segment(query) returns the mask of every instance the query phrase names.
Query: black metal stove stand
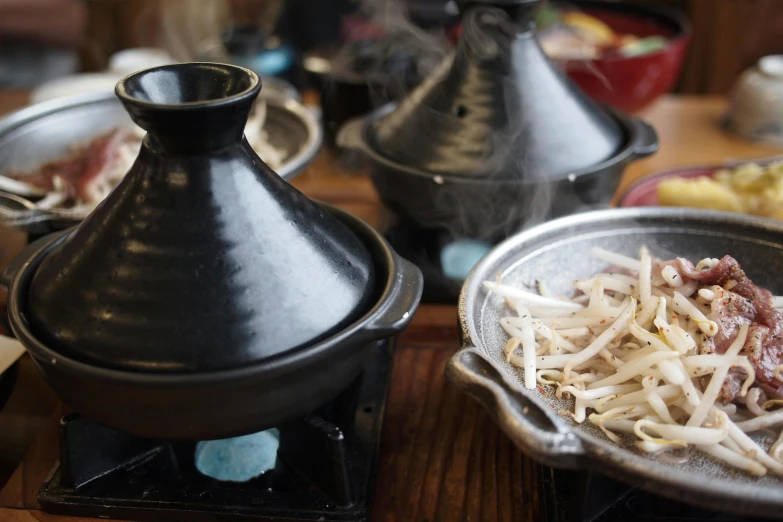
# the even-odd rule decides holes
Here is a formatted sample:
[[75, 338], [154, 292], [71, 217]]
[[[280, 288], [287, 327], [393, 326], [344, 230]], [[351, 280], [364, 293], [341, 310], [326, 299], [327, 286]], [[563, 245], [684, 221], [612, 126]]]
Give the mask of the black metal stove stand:
[[155, 521], [285, 520], [290, 521], [359, 522], [368, 519], [374, 489], [382, 424], [392, 366], [393, 340], [377, 343], [372, 359], [361, 376], [336, 399], [304, 419], [280, 427], [280, 444], [275, 468], [246, 483], [221, 482], [200, 474], [194, 466], [195, 442], [171, 442], [140, 439], [114, 431], [74, 414], [64, 417], [60, 426], [61, 459], [37, 496], [45, 512], [65, 515]]
[[540, 476], [539, 485], [542, 501], [542, 513], [541, 522], [762, 522], [758, 519], [746, 518], [732, 514], [714, 512], [656, 496], [618, 482], [594, 472], [557, 470], [540, 465]]

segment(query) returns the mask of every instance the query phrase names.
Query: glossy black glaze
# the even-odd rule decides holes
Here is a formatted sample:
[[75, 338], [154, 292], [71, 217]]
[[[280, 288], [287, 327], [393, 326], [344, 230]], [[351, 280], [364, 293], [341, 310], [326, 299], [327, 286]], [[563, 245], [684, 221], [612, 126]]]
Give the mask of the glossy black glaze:
[[[182, 64], [141, 71], [118, 83], [117, 93], [133, 119], [149, 132], [136, 162], [116, 190], [72, 233], [44, 258], [30, 286], [28, 315], [35, 336], [59, 354], [100, 367], [155, 373], [190, 373], [239, 368], [290, 353], [334, 335], [368, 311], [375, 299], [374, 264], [366, 246], [345, 224], [298, 192], [265, 165], [242, 137], [249, 110], [261, 87], [256, 74], [236, 66], [212, 64]], [[148, 390], [137, 392], [151, 399]], [[187, 408], [202, 407], [197, 401]]]
[[376, 151], [371, 145], [372, 122], [392, 107], [387, 107], [374, 113], [364, 121], [355, 120], [341, 130], [341, 144], [361, 150], [372, 162], [371, 178], [385, 205], [406, 219], [425, 227], [435, 227], [447, 230], [454, 238], [472, 238], [495, 243], [526, 226], [550, 218], [608, 205], [620, 182], [625, 168], [630, 162], [654, 153], [658, 146], [657, 136], [653, 128], [640, 120], [607, 108], [623, 130], [623, 145], [617, 153], [606, 161], [575, 172], [573, 176], [564, 179], [542, 180], [513, 180], [477, 179], [442, 175], [428, 172], [392, 161]]
[[115, 90], [117, 95], [136, 124], [150, 133], [151, 137], [160, 144], [162, 149], [171, 154], [184, 153], [202, 153], [240, 143], [250, 110], [261, 89], [261, 81], [255, 73], [244, 68], [210, 63], [194, 63], [159, 67], [136, 73], [120, 81]]
[[140, 437], [163, 439], [209, 440], [256, 432], [303, 416], [338, 395], [359, 374], [370, 355], [375, 342], [399, 334], [411, 320], [420, 300], [422, 289], [421, 272], [413, 265], [398, 256], [374, 229], [353, 216], [326, 205], [320, 205], [321, 209], [349, 228], [369, 250], [376, 276], [370, 307], [355, 321], [325, 339], [299, 350], [291, 350], [260, 362], [235, 369], [200, 373], [160, 373], [118, 370], [90, 364], [67, 356], [38, 338], [31, 330], [26, 318], [30, 311], [27, 297], [32, 279], [42, 261], [67, 240], [67, 232], [46, 237], [30, 245], [7, 266], [0, 280], [9, 289], [8, 312], [10, 325], [15, 335], [25, 346], [45, 379], [63, 401], [76, 411], [111, 428]]
[[590, 101], [547, 59], [535, 39], [533, 21], [541, 0], [465, 0], [459, 2], [463, 15], [463, 32], [452, 61], [447, 61], [401, 103], [376, 110], [363, 121], [355, 120], [342, 127], [338, 137], [339, 145], [360, 150], [372, 163], [372, 180], [384, 203], [406, 220], [426, 228], [439, 227], [455, 237], [496, 242], [522, 228], [548, 218], [608, 205], [628, 163], [656, 152], [658, 143], [655, 131], [646, 123]]
[[392, 161], [430, 173], [453, 177], [510, 181], [529, 180], [560, 180], [572, 173], [603, 162], [614, 156], [624, 145], [623, 129], [618, 121], [574, 86], [546, 56], [536, 40], [534, 18], [541, 1], [473, 1], [463, 2], [463, 31], [452, 60], [448, 59], [392, 111], [373, 122], [370, 145]]
[[66, 415], [60, 422], [60, 458], [38, 494], [39, 503], [46, 513], [89, 518], [97, 517], [154, 522], [327, 522], [367, 522], [375, 490], [379, 456], [394, 353], [394, 342], [379, 342], [361, 375], [335, 399], [305, 417], [278, 427], [280, 443], [274, 468], [251, 480], [229, 485], [201, 474], [196, 465], [196, 442], [140, 439], [106, 428], [77, 414]]

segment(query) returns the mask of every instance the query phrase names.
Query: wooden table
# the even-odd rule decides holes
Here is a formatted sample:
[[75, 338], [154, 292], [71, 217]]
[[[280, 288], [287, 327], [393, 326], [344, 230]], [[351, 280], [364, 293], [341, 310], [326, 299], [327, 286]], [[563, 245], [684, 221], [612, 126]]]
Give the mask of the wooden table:
[[[443, 370], [446, 360], [458, 348], [455, 307], [422, 305], [408, 330], [399, 339], [383, 437], [381, 461], [373, 513], [373, 521], [405, 522], [416, 521], [538, 521], [539, 513], [536, 466], [517, 451], [477, 405], [445, 382]], [[4, 522], [78, 520], [55, 517], [41, 512], [36, 500], [36, 493], [57, 459], [56, 425], [63, 407], [36, 373], [29, 359], [23, 358], [16, 391], [0, 416], [0, 486], [3, 482], [2, 464], [20, 460], [23, 450], [27, 453], [0, 492], [0, 519]], [[727, 159], [762, 157], [783, 153], [780, 149], [758, 146], [725, 135], [716, 128], [725, 103], [719, 98], [669, 97], [663, 98], [642, 114], [660, 133], [661, 151], [656, 155], [629, 167], [622, 186], [654, 170], [688, 164], [719, 163]], [[293, 182], [307, 195], [334, 203], [377, 226], [383, 223], [384, 213], [367, 177], [344, 170], [338, 157], [324, 150], [308, 170]], [[22, 93], [0, 93], [0, 113], [25, 103]], [[7, 232], [0, 234], [0, 245], [15, 245], [1, 250], [3, 258], [18, 247], [18, 238]]]

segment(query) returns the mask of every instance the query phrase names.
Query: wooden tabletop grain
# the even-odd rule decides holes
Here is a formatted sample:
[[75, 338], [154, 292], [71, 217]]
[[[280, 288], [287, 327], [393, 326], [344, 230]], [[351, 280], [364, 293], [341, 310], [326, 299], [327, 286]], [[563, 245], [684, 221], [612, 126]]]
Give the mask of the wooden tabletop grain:
[[[458, 349], [455, 306], [422, 305], [409, 329], [399, 338], [383, 435], [381, 461], [372, 520], [390, 522], [433, 521], [453, 522], [466, 521], [539, 521], [536, 465], [517, 451], [480, 408], [444, 380], [444, 363]], [[15, 392], [0, 417], [0, 519], [4, 522], [55, 521], [88, 522], [84, 519], [58, 517], [42, 513], [36, 500], [37, 491], [57, 460], [57, 422], [64, 409], [35, 371], [29, 359], [23, 357]], [[661, 147], [659, 153], [628, 168], [620, 192], [632, 181], [655, 170], [677, 166], [720, 163], [730, 159], [744, 159], [783, 154], [783, 150], [751, 144], [722, 133], [718, 125], [725, 105], [722, 98], [664, 97], [641, 114], [659, 131]], [[326, 149], [293, 184], [311, 197], [331, 202], [379, 227], [387, 217], [367, 177], [345, 167], [341, 159]], [[23, 244], [23, 237], [0, 229], [0, 266]], [[0, 114], [20, 106], [27, 101], [24, 93], [0, 91]], [[12, 471], [4, 486], [3, 466]]]

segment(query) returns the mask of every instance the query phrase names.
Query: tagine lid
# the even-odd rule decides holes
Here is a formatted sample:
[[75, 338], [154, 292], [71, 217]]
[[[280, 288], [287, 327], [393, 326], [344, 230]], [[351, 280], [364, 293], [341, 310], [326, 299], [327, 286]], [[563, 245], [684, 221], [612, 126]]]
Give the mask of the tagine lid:
[[366, 313], [374, 302], [375, 267], [367, 247], [348, 226], [285, 182], [258, 158], [243, 136], [246, 120], [262, 85], [256, 74], [243, 68], [224, 64], [197, 63], [165, 66], [138, 72], [119, 82], [116, 93], [135, 122], [148, 132], [137, 160], [120, 184], [73, 233], [43, 259], [29, 287], [27, 310], [32, 332], [52, 349], [77, 360], [102, 367], [140, 372], [189, 373], [231, 369], [265, 361], [326, 339]]
[[459, 3], [462, 14], [462, 32], [455, 51], [394, 109], [370, 123], [368, 140], [371, 147], [394, 162], [426, 172], [440, 175], [503, 180], [564, 178], [609, 159], [619, 151], [627, 139], [618, 120], [580, 91], [545, 55], [535, 37], [535, 19], [542, 0], [464, 0]]

